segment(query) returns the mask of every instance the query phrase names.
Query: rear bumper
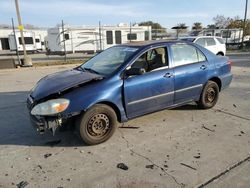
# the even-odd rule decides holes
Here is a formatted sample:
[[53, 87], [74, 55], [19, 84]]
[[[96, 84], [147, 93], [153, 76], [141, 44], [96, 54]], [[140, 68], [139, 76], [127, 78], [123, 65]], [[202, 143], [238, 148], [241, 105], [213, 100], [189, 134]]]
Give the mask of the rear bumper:
[[226, 74], [222, 76], [220, 76], [221, 81], [222, 83], [221, 90], [225, 89], [225, 88], [229, 87], [230, 83], [232, 82], [233, 76], [231, 73], [227, 73], [229, 74]]

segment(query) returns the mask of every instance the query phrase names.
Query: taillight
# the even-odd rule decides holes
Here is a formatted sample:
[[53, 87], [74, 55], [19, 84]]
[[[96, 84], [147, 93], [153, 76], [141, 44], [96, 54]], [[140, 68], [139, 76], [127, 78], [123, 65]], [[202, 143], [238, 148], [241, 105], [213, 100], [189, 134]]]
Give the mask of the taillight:
[[232, 61], [228, 60], [228, 63], [230, 71], [231, 71], [232, 63]]

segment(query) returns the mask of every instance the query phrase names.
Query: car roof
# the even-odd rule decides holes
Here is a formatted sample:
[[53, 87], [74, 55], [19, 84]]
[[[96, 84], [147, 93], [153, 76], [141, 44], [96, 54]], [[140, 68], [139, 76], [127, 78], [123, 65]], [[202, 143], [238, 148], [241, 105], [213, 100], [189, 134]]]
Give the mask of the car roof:
[[176, 40], [170, 39], [172, 40], [156, 40], [152, 41], [154, 40], [150, 41], [139, 41], [127, 43], [120, 45], [123, 46], [138, 47], [143, 47], [158, 45], [170, 43], [184, 42], [182, 41]]

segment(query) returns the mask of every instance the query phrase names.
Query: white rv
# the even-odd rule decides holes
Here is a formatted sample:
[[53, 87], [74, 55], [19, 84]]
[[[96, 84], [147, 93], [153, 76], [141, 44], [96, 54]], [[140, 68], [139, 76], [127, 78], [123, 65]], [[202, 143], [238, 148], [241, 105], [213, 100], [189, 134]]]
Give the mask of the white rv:
[[[28, 49], [28, 51], [41, 51], [45, 50], [45, 39], [47, 35], [47, 29], [39, 28], [37, 29], [25, 29], [24, 32], [25, 41], [26, 45], [26, 49]], [[16, 45], [15, 40], [17, 43], [17, 48], [19, 51], [23, 51], [23, 49], [20, 36], [20, 31], [16, 29], [15, 31], [16, 35], [16, 41], [15, 39], [13, 29], [11, 28], [0, 28], [0, 50], [8, 50], [15, 51], [16, 49]]]
[[133, 41], [138, 41], [151, 40], [151, 27], [146, 26], [136, 26], [130, 27], [126, 25], [122, 25], [118, 26], [102, 26], [100, 30], [99, 27], [86, 27], [78, 28], [68, 27], [64, 27], [64, 32], [61, 27], [53, 28], [49, 29], [48, 32], [47, 43], [48, 51], [52, 53], [64, 53], [64, 44], [67, 53], [82, 52], [94, 52], [103, 50], [117, 44], [121, 44], [126, 43]]
[[42, 50], [43, 48], [41, 38], [41, 36], [37, 35], [35, 35], [35, 40], [36, 50]]
[[[19, 31], [16, 31], [16, 38], [14, 34], [15, 33], [10, 34], [9, 36], [9, 40], [10, 50], [13, 51], [17, 51], [15, 50], [22, 51], [23, 51], [22, 41], [21, 39], [21, 35]], [[35, 34], [33, 32], [29, 31], [23, 31], [24, 37], [25, 46], [27, 51], [33, 52], [36, 51]]]

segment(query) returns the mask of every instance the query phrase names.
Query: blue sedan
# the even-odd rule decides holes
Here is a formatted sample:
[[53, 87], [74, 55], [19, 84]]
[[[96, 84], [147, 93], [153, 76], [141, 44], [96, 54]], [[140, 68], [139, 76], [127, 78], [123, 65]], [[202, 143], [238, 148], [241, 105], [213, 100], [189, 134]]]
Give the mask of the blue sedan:
[[95, 56], [83, 64], [73, 69], [49, 75], [41, 79], [31, 91], [27, 100], [27, 105], [29, 110], [32, 123], [36, 128], [38, 132], [43, 133], [47, 130], [51, 130], [54, 134], [57, 128], [69, 122], [72, 127], [74, 126], [84, 142], [90, 145], [102, 143], [111, 137], [117, 126], [117, 122], [124, 122], [130, 119], [160, 110], [180, 106], [195, 101], [200, 109], [208, 109], [213, 107], [217, 103], [220, 91], [229, 86], [232, 80], [231, 67], [231, 63], [227, 57], [219, 57], [204, 48], [193, 43], [181, 41], [152, 41], [154, 42], [131, 43], [112, 47]]

